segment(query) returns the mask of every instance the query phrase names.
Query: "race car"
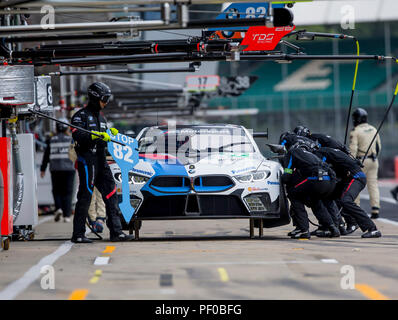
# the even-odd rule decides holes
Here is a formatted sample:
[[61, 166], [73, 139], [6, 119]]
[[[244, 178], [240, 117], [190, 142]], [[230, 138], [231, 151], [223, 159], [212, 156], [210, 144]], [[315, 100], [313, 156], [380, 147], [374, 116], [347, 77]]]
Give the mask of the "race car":
[[[130, 202], [135, 211], [131, 221], [126, 221], [122, 218], [124, 228], [132, 231], [133, 221], [160, 219], [209, 219], [252, 218], [262, 223], [263, 227], [275, 227], [290, 223], [289, 211], [284, 189], [280, 181], [283, 170], [279, 162], [265, 158], [261, 153], [251, 133], [243, 126], [223, 124], [213, 124], [209, 125], [185, 125], [170, 127], [157, 126], [144, 128], [136, 137], [139, 147], [139, 161], [129, 173]], [[121, 200], [121, 171], [115, 162], [110, 165], [117, 187], [117, 192]]]

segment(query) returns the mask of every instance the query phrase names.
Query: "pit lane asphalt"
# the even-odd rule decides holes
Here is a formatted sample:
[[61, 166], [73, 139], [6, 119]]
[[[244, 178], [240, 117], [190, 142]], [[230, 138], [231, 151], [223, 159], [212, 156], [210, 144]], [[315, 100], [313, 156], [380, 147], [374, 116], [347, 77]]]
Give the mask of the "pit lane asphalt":
[[[64, 240], [70, 237], [72, 227], [71, 223], [57, 223], [45, 216], [39, 219], [44, 222], [36, 227], [36, 240], [27, 242], [11, 242], [10, 250], [0, 252], [0, 299], [7, 299], [163, 299], [382, 299], [398, 299], [398, 215], [397, 204], [382, 202], [382, 216], [392, 222], [375, 221], [384, 236], [378, 239], [360, 239], [360, 230], [351, 235], [334, 239], [292, 240], [285, 235], [292, 229], [292, 225], [271, 229], [265, 229], [263, 238], [249, 239], [248, 220], [148, 221], [144, 221], [140, 234], [140, 240], [127, 243], [110, 243], [107, 231], [104, 239], [91, 244], [72, 244]], [[44, 290], [41, 286], [46, 273], [40, 274], [40, 268], [46, 264], [53, 264], [55, 279], [55, 289]], [[343, 289], [341, 285], [348, 269], [354, 271], [355, 289]], [[391, 198], [388, 192], [390, 185], [382, 188], [382, 196]], [[109, 263], [102, 265], [94, 265], [101, 260]], [[362, 204], [365, 209], [368, 204], [366, 200]], [[61, 240], [45, 241], [50, 238]]]

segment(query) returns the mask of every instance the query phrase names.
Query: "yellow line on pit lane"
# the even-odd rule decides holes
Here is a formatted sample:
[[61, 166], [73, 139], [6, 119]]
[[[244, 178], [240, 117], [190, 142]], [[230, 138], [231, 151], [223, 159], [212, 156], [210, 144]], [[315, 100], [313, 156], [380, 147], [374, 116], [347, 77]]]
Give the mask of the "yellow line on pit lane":
[[85, 300], [86, 297], [89, 291], [90, 290], [84, 289], [77, 289], [72, 292], [69, 297], [68, 300]]
[[[69, 297], [68, 300], [84, 300], [88, 294], [89, 290], [85, 289], [77, 289], [72, 292]], [[99, 280], [102, 274], [102, 270], [98, 269], [97, 269], [94, 274], [94, 275], [89, 281], [90, 284], [96, 284]], [[111, 253], [115, 250], [115, 246], [106, 246], [105, 250], [101, 253]]]
[[227, 271], [223, 268], [218, 268], [218, 273], [219, 271], [220, 278], [222, 282], [226, 282], [229, 281], [229, 277]]
[[372, 287], [368, 285], [364, 284], [356, 284], [355, 287], [355, 289], [359, 291], [362, 294], [369, 299], [374, 300], [389, 300], [391, 299], [386, 296], [385, 296], [378, 291]]
[[102, 274], [102, 270], [96, 270], [95, 273], [95, 275], [89, 280], [90, 284], [94, 284], [98, 282]]

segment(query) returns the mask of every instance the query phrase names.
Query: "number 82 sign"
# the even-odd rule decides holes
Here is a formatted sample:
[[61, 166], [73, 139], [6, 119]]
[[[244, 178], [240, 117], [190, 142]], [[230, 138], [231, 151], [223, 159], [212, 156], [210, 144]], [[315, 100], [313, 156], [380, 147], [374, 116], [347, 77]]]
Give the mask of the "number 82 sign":
[[108, 150], [111, 155], [121, 169], [122, 187], [122, 202], [118, 204], [126, 223], [129, 223], [135, 211], [130, 202], [129, 170], [132, 170], [139, 160], [138, 144], [137, 140], [127, 136], [120, 134], [113, 136], [108, 128], [107, 132], [110, 136], [112, 140], [118, 141], [123, 143], [126, 145], [124, 146], [112, 142], [108, 142]]

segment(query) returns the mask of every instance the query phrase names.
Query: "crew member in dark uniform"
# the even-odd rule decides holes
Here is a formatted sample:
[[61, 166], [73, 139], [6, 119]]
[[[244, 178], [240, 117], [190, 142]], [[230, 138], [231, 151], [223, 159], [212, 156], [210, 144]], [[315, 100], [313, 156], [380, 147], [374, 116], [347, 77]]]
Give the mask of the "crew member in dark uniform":
[[[85, 237], [85, 226], [94, 186], [98, 189], [101, 194], [105, 204], [107, 217], [106, 223], [110, 231], [110, 241], [124, 241], [131, 240], [135, 237], [123, 233], [120, 218], [118, 214], [118, 203], [115, 182], [108, 164], [106, 160], [106, 150], [107, 143], [110, 139], [109, 135], [105, 132], [107, 129], [107, 124], [105, 119], [99, 112], [105, 108], [111, 96], [111, 90], [105, 83], [97, 82], [90, 85], [88, 89], [88, 95], [89, 101], [87, 106], [77, 112], [72, 118], [71, 124], [89, 130], [102, 136], [102, 138], [76, 129], [72, 129], [73, 139], [77, 142], [75, 149], [77, 156], [79, 178], [80, 182], [73, 224], [73, 229], [72, 242], [79, 243], [88, 243], [93, 242]], [[112, 134], [117, 135], [118, 131], [111, 127]]]
[[[340, 233], [321, 200], [326, 198], [334, 191], [335, 185], [335, 174], [327, 164], [323, 162], [316, 156], [310, 152], [311, 148], [306, 144], [297, 143], [292, 146], [282, 161], [284, 169], [284, 173], [282, 177], [282, 182], [286, 184], [288, 197], [291, 202], [291, 209], [294, 213], [294, 221], [297, 228], [288, 234], [293, 238], [310, 238], [308, 214], [305, 209], [304, 205], [310, 207], [320, 224], [327, 227], [330, 232], [330, 237], [339, 237]], [[286, 135], [287, 141], [290, 139]]]
[[[57, 122], [56, 125], [56, 134], [47, 141], [47, 146], [44, 153], [40, 170], [41, 172], [41, 178], [44, 178], [47, 165], [50, 164], [50, 169], [52, 185], [52, 191], [55, 205], [54, 218], [57, 223], [63, 215], [63, 222], [70, 222], [72, 210], [72, 198], [75, 173], [74, 165], [69, 158], [68, 153], [72, 138], [67, 125]], [[67, 122], [67, 119], [59, 119], [62, 121]]]
[[356, 198], [366, 185], [366, 177], [357, 161], [338, 149], [323, 147], [313, 152], [314, 154], [327, 163], [331, 165], [340, 181], [336, 189], [334, 199], [335, 197], [337, 203], [343, 208], [344, 212], [354, 218], [357, 223], [363, 232], [366, 232], [361, 236], [364, 238], [374, 238], [381, 237], [381, 233], [373, 222], [368, 216], [365, 211], [358, 206], [355, 202]]
[[[304, 126], [299, 126], [294, 129], [294, 133], [300, 136], [308, 138], [316, 142], [318, 147], [328, 147], [340, 150], [349, 155], [350, 154], [349, 150], [347, 146], [328, 135], [320, 133], [311, 133], [310, 129]], [[344, 217], [346, 218], [348, 228], [345, 227], [345, 223], [342, 217], [341, 211], [338, 207], [333, 199], [324, 199], [323, 203], [327, 209], [333, 220], [335, 224], [339, 229], [341, 235], [346, 235], [351, 233], [355, 231], [358, 227], [354, 219], [349, 216], [345, 215]], [[318, 236], [327, 236], [329, 232], [326, 227], [320, 226], [319, 228], [311, 233]]]

